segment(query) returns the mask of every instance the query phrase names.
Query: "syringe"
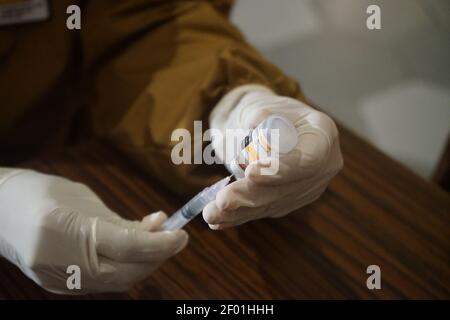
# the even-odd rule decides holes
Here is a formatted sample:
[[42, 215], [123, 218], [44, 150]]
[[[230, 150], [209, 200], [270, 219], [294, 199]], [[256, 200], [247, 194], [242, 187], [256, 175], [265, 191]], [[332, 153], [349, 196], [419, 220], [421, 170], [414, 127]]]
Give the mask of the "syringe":
[[190, 200], [182, 207], [169, 217], [164, 223], [161, 228], [162, 231], [169, 230], [176, 230], [180, 229], [201, 212], [207, 204], [215, 199], [218, 192], [224, 188], [230, 181], [234, 180], [234, 176], [232, 175], [217, 182], [211, 186], [204, 189]]

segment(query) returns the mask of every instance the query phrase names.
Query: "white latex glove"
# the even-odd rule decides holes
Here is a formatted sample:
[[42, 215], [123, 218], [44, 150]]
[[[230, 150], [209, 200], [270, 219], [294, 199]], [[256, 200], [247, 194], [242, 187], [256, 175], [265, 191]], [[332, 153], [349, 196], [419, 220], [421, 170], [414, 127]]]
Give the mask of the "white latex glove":
[[[218, 129], [225, 135], [225, 129], [245, 129], [254, 128], [269, 115], [273, 114], [282, 116], [291, 121], [297, 129], [298, 137], [298, 142], [295, 148], [289, 153], [280, 155], [279, 169], [276, 175], [260, 175], [261, 168], [271, 166], [271, 158], [261, 159], [250, 164], [245, 171], [245, 177], [227, 186], [217, 195], [216, 200], [208, 204], [203, 211], [203, 217], [212, 229], [220, 229], [241, 224], [251, 220], [267, 217], [278, 217], [283, 216], [316, 200], [325, 190], [330, 181], [343, 166], [343, 162], [338, 139], [338, 131], [332, 119], [323, 113], [312, 108], [300, 101], [287, 97], [278, 96], [269, 89], [258, 85], [247, 85], [233, 90], [222, 99], [210, 115], [210, 122], [211, 128]], [[213, 139], [213, 147], [219, 160], [225, 161], [233, 158], [236, 153], [233, 142], [226, 139]]]
[[[160, 212], [149, 215], [141, 221], [129, 221], [123, 219], [106, 207], [102, 201], [86, 186], [60, 177], [42, 174], [31, 170], [0, 169], [0, 254], [18, 267], [31, 279], [48, 291], [61, 294], [76, 294], [125, 291], [138, 281], [144, 279], [163, 262], [184, 248], [188, 240], [187, 233], [182, 230], [178, 231], [150, 232], [159, 228], [166, 218], [165, 214]], [[68, 265], [78, 265], [81, 271], [81, 289], [68, 290], [67, 279], [71, 274], [66, 273]]]

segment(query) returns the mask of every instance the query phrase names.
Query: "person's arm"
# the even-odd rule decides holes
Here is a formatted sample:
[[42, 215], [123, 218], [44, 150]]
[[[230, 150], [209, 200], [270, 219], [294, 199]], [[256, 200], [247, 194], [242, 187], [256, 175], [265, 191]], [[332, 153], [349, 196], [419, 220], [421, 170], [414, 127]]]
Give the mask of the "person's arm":
[[[293, 122], [298, 132], [299, 142], [294, 151], [282, 160], [280, 174], [273, 177], [262, 177], [254, 172], [263, 164], [259, 161], [248, 167], [245, 178], [229, 185], [203, 212], [205, 220], [215, 229], [234, 225], [258, 218], [280, 216], [306, 205], [319, 197], [343, 164], [336, 127], [331, 118], [307, 105], [298, 84], [269, 62], [249, 44], [213, 1], [175, 1], [144, 5], [142, 0], [120, 2], [106, 10], [101, 1], [91, 1], [91, 17], [95, 19], [96, 32], [86, 32], [83, 39], [87, 64], [95, 66], [95, 99], [92, 105], [93, 126], [97, 134], [107, 138], [160, 182], [179, 195], [191, 195], [200, 189], [217, 181], [226, 174], [223, 166], [196, 165], [192, 164], [176, 165], [171, 158], [172, 147], [179, 142], [171, 142], [171, 135], [176, 129], [185, 128], [191, 133], [192, 161], [194, 151], [194, 120], [202, 120], [203, 131], [211, 127], [224, 133], [227, 128], [248, 129], [253, 124], [244, 120], [254, 113], [262, 120], [264, 114], [282, 114]], [[220, 159], [219, 140], [213, 145]]]
[[179, 195], [191, 195], [196, 191], [220, 179], [226, 173], [222, 166], [190, 165], [174, 165], [171, 159], [172, 147], [178, 142], [171, 142], [171, 134], [175, 129], [186, 128], [193, 134], [194, 120], [203, 120], [203, 131], [208, 129], [210, 113], [222, 97], [236, 87], [251, 83], [265, 85], [278, 94], [303, 99], [298, 84], [269, 62], [247, 42], [239, 31], [230, 23], [225, 12], [221, 11], [229, 1], [170, 1], [154, 3], [150, 1], [135, 0], [111, 2], [97, 0], [88, 2], [82, 32], [83, 47], [86, 67], [91, 74], [93, 90], [90, 102], [92, 126], [97, 136], [105, 137], [160, 182]]

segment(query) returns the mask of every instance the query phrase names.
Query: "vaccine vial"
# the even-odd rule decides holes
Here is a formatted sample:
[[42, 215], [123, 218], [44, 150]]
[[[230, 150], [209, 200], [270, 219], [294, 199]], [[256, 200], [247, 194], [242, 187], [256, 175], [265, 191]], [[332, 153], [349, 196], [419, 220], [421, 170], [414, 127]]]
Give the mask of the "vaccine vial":
[[240, 150], [238, 154], [232, 161], [227, 169], [239, 179], [245, 177], [245, 170], [249, 164], [255, 161], [280, 154], [287, 153], [293, 149], [294, 149], [298, 142], [297, 131], [292, 122], [281, 116], [277, 115], [271, 115], [259, 124], [256, 128], [252, 129], [246, 137], [241, 141]]

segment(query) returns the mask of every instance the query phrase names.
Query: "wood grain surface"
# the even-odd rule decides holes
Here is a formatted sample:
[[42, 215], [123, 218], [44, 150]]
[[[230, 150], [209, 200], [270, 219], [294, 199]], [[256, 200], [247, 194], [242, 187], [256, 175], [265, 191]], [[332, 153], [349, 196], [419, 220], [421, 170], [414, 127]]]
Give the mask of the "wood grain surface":
[[[105, 294], [81, 296], [85, 299], [111, 298], [140, 299], [232, 299], [375, 298], [450, 298], [450, 199], [448, 194], [417, 176], [341, 127], [341, 141], [345, 162], [344, 170], [335, 178], [322, 198], [314, 204], [280, 219], [266, 219], [223, 231], [213, 231], [199, 218], [187, 226], [190, 242], [187, 248], [165, 264], [148, 279], [124, 294]], [[71, 150], [59, 155], [35, 160], [29, 167], [60, 175], [88, 184], [113, 210], [130, 219], [138, 219], [152, 211], [162, 210], [171, 213], [183, 202], [147, 178], [124, 157], [106, 145], [94, 143]], [[71, 297], [51, 294], [41, 289], [5, 260], [0, 260], [0, 298], [43, 298], [58, 299]], [[366, 286], [366, 267], [377, 264], [381, 269], [382, 290], [369, 290]]]

